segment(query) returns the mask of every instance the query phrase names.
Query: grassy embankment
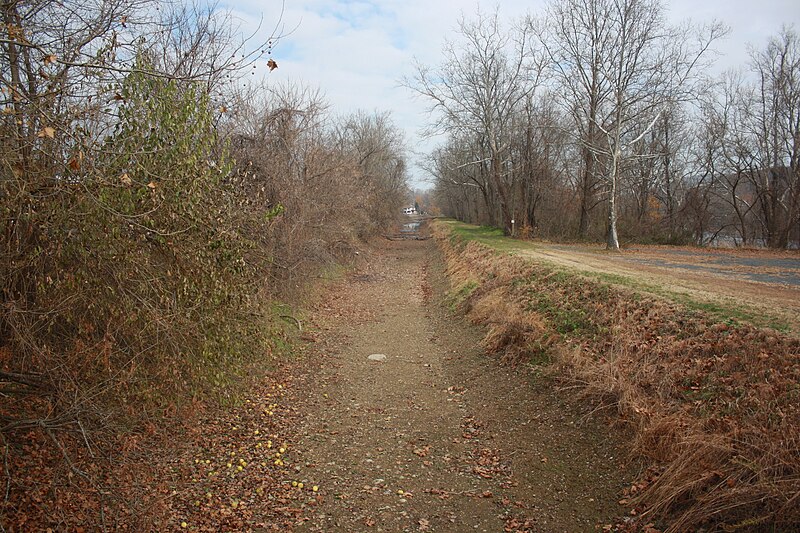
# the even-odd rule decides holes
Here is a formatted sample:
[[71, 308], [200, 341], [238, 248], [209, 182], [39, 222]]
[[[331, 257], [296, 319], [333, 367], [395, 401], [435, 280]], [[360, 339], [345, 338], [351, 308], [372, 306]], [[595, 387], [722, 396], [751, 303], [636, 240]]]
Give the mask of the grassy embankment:
[[[603, 282], [632, 289], [637, 293], [645, 293], [673, 301], [693, 311], [701, 311], [723, 321], [735, 320], [749, 323], [758, 327], [768, 327], [784, 333], [791, 332], [794, 325], [787, 322], [786, 318], [762, 309], [756, 309], [741, 302], [701, 300], [692, 295], [674, 290], [642, 279], [610, 272], [597, 272], [588, 270], [580, 273], [584, 276]], [[446, 224], [454, 234], [466, 240], [474, 240], [501, 252], [516, 254], [537, 250], [537, 245], [532, 242], [505, 238], [501, 229], [485, 226], [476, 226], [465, 224], [452, 220], [444, 220], [439, 222]], [[557, 263], [540, 260], [543, 264], [559, 269]], [[609, 253], [604, 250], [598, 249], [597, 254]]]
[[585, 396], [614, 411], [615, 417], [633, 431], [632, 452], [653, 465], [624, 497], [644, 521], [663, 520], [668, 531], [676, 532], [694, 529], [780, 531], [800, 529], [800, 340], [740, 321], [740, 315], [721, 306], [709, 307], [644, 288], [634, 280], [579, 274], [549, 264], [513, 256], [514, 251], [534, 245], [505, 238], [499, 231], [445, 221], [435, 224], [434, 234], [444, 253], [452, 286], [450, 301], [475, 322], [486, 326], [485, 348], [511, 362], [547, 365], [560, 378], [579, 385]]

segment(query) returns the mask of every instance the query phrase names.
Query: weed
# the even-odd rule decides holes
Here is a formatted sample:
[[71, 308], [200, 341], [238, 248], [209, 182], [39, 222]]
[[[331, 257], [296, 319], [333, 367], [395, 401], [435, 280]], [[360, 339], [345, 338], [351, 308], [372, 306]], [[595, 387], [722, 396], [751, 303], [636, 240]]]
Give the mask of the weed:
[[786, 334], [792, 330], [791, 325], [785, 320], [777, 317], [764, 314], [763, 310], [754, 309], [741, 304], [701, 301], [684, 293], [670, 290], [661, 286], [643, 281], [629, 276], [600, 272], [583, 272], [581, 275], [603, 281], [609, 284], [629, 288], [634, 291], [630, 297], [638, 302], [647, 295], [652, 295], [669, 300], [682, 305], [688, 310], [698, 311], [711, 316], [718, 320], [725, 322], [739, 321], [749, 323], [759, 327], [767, 327]]
[[[572, 306], [562, 300], [557, 303], [552, 297], [545, 293], [536, 293], [535, 298], [525, 309], [535, 311], [546, 317], [556, 331], [563, 335], [575, 335], [586, 334], [595, 329], [588, 316], [587, 311], [581, 308]], [[567, 305], [558, 305], [566, 303]]]
[[530, 345], [527, 351], [530, 355], [527, 363], [532, 366], [547, 366], [553, 362], [553, 357], [550, 344], [545, 336], [543, 339], [535, 341]]
[[476, 281], [468, 281], [455, 288], [447, 293], [446, 302], [449, 308], [454, 311], [465, 301], [469, 298], [479, 285]]
[[487, 246], [497, 252], [513, 253], [523, 249], [535, 249], [534, 244], [529, 241], [523, 241], [506, 236], [501, 229], [490, 226], [476, 226], [459, 222], [454, 220], [444, 220], [440, 221], [449, 228], [451, 241], [461, 243], [464, 245], [470, 241], [474, 241]]

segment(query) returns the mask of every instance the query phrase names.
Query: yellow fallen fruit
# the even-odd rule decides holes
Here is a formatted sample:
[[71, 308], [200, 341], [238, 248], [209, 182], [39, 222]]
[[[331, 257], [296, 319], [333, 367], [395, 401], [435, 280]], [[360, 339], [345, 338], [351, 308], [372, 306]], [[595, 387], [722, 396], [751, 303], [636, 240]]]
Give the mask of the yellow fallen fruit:
[[296, 481], [292, 481], [291, 483], [293, 487], [297, 487], [298, 486], [298, 482]]
[[302, 489], [304, 486], [305, 485], [301, 482], [297, 484], [297, 487], [300, 489]]
[[187, 528], [188, 526], [188, 524], [184, 521], [185, 522], [181, 522], [180, 526], [182, 527], [180, 528]]
[[317, 485], [315, 485], [312, 487], [312, 491], [314, 492], [318, 492], [319, 488]]

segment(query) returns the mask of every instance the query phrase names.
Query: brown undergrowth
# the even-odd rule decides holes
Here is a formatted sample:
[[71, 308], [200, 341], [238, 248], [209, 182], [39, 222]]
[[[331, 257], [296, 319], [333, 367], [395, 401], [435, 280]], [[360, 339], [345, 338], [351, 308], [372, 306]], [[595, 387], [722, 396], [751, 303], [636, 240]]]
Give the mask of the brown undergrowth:
[[[140, 402], [140, 423], [132, 428], [100, 431], [69, 419], [52, 418], [40, 426], [20, 429], [0, 436], [2, 473], [0, 477], [0, 531], [149, 531], [178, 530], [184, 520], [195, 530], [218, 532], [220, 525], [238, 531], [262, 522], [279, 525], [292, 520], [293, 507], [284, 502], [292, 499], [281, 482], [285, 466], [273, 464], [275, 450], [267, 442], [283, 443], [292, 439], [289, 430], [292, 410], [289, 356], [269, 353], [259, 365], [251, 364], [244, 369], [251, 375], [236, 391], [236, 399], [223, 406], [214, 401], [188, 400], [183, 404], [169, 404], [162, 408]], [[233, 513], [225, 495], [229, 493], [236, 498], [247, 497], [251, 508], [265, 495], [284, 504], [274, 508], [264, 505], [254, 517], [240, 509]], [[44, 399], [31, 395], [27, 410], [46, 413], [48, 405]], [[243, 480], [249, 480], [248, 486], [259, 487], [258, 499], [242, 488]], [[239, 458], [251, 465], [236, 472]], [[286, 341], [299, 346], [300, 340], [286, 337]], [[265, 363], [277, 367], [268, 372]], [[283, 526], [268, 530], [287, 530]]]
[[484, 342], [486, 349], [512, 362], [554, 363], [549, 368], [562, 379], [578, 386], [582, 396], [615, 413], [616, 419], [633, 430], [632, 452], [652, 465], [621, 499], [642, 526], [657, 521], [668, 533], [701, 529], [716, 531], [788, 531], [800, 527], [800, 340], [733, 321], [723, 323], [697, 311], [520, 258], [499, 254], [484, 245], [452, 236], [440, 224], [434, 232], [445, 256], [452, 284], [451, 304], [463, 310], [472, 321], [488, 326]]

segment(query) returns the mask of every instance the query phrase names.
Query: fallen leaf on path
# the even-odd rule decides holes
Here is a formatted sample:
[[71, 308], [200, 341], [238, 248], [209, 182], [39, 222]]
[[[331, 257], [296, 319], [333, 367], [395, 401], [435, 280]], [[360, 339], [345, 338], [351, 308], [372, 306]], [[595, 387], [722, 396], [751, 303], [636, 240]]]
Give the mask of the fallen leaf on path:
[[430, 450], [431, 447], [429, 445], [422, 448], [418, 448], [413, 451], [414, 454], [420, 457], [425, 457], [429, 454]]

